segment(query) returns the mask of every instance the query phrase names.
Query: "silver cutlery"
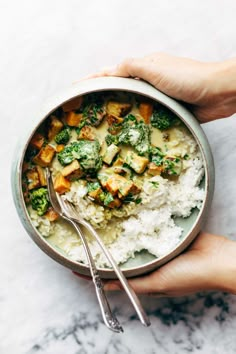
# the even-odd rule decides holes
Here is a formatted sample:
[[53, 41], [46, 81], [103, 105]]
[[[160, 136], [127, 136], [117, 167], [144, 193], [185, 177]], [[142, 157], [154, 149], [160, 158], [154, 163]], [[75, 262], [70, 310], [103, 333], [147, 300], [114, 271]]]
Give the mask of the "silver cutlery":
[[71, 224], [76, 230], [82, 242], [86, 255], [90, 269], [91, 274], [95, 288], [97, 297], [105, 324], [111, 330], [118, 333], [123, 331], [123, 329], [116, 317], [112, 313], [104, 290], [102, 281], [93, 258], [87, 242], [86, 237], [82, 233], [78, 224], [78, 221], [68, 215], [63, 209], [59, 203], [59, 201], [53, 185], [51, 174], [48, 168], [46, 168], [46, 176], [48, 191], [49, 199], [53, 208], [60, 216]]
[[141, 322], [145, 326], [150, 326], [150, 321], [145, 312], [141, 304], [139, 299], [122, 272], [115, 261], [113, 257], [107, 248], [102, 241], [100, 237], [93, 227], [89, 223], [79, 216], [77, 211], [73, 204], [66, 200], [59, 196], [59, 201], [66, 215], [85, 227], [94, 237], [111, 265], [122, 285], [132, 304]]

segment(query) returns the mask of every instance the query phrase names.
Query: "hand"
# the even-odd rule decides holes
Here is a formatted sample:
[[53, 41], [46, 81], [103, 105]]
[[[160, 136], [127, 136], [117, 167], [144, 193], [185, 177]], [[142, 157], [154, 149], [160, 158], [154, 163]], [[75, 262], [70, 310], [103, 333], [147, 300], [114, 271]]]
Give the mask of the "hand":
[[162, 53], [157, 53], [141, 58], [134, 58], [125, 60], [115, 68], [106, 69], [92, 77], [105, 76], [110, 76], [133, 77], [142, 79], [150, 83], [158, 89], [168, 95], [174, 98], [188, 103], [196, 116], [201, 122], [205, 122], [229, 116], [236, 112], [236, 59], [234, 59], [219, 63], [205, 63], [185, 58], [181, 58]]
[[[157, 270], [145, 276], [134, 278], [129, 280], [130, 284], [137, 293], [156, 294], [159, 296], [183, 296], [205, 290], [215, 290], [228, 291], [236, 294], [236, 243], [224, 237], [205, 233], [201, 233], [191, 246], [185, 252]], [[122, 288], [119, 281], [108, 281], [105, 286], [106, 290], [121, 290]]]

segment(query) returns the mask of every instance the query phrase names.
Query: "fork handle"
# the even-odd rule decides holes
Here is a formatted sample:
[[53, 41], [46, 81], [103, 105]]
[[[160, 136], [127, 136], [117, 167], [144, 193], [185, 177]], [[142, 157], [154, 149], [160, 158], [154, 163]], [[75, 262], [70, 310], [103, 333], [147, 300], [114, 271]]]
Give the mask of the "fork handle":
[[97, 297], [100, 307], [104, 322], [108, 328], [115, 332], [123, 332], [123, 329], [116, 317], [112, 313], [105, 293], [102, 281], [99, 274], [90, 250], [86, 239], [81, 232], [80, 228], [76, 222], [71, 219], [66, 217], [67, 216], [63, 216], [67, 221], [73, 225], [80, 237], [84, 248], [89, 265], [91, 274], [95, 288]]
[[98, 235], [97, 233], [91, 225], [83, 220], [78, 220], [74, 219], [72, 220], [78, 223], [79, 223], [88, 229], [92, 234], [98, 243], [105, 255], [108, 260], [112, 266], [125, 291], [131, 302], [141, 322], [144, 326], [150, 326], [150, 321], [147, 315], [144, 310], [142, 305], [138, 297], [133, 289], [128, 282], [122, 271], [121, 271], [113, 257], [109, 251], [104, 245], [101, 239]]

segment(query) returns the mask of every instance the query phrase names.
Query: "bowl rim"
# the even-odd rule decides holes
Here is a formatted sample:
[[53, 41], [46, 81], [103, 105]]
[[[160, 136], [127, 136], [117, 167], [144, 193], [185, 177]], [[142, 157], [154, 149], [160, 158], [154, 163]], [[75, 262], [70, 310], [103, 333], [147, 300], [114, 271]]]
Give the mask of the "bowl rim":
[[[149, 84], [143, 81], [129, 78], [111, 77], [100, 77], [82, 81], [62, 92], [56, 96], [49, 99], [35, 117], [27, 132], [25, 137], [18, 143], [16, 154], [17, 158], [13, 161], [12, 176], [12, 189], [15, 205], [21, 220], [26, 230], [35, 243], [49, 256], [59, 263], [74, 271], [84, 275], [90, 275], [89, 268], [87, 265], [71, 259], [59, 251], [44, 238], [33, 225], [28, 213], [23, 197], [22, 184], [22, 168], [25, 152], [30, 140], [35, 132], [42, 123], [56, 108], [78, 96], [93, 92], [104, 91], [124, 91], [139, 94], [150, 98], [164, 105], [176, 114], [184, 123], [191, 132], [199, 147], [203, 158], [205, 173], [205, 198], [195, 221], [189, 231], [177, 245], [169, 252], [160, 257], [150, 261], [142, 265], [121, 269], [127, 277], [137, 276], [151, 271], [166, 263], [181, 253], [194, 239], [198, 234], [205, 221], [208, 209], [212, 201], [214, 188], [214, 162], [209, 143], [203, 130], [191, 112], [190, 112], [181, 104], [175, 100], [161, 92]], [[97, 267], [102, 277], [111, 279], [116, 278], [114, 271], [108, 268], [103, 268]]]

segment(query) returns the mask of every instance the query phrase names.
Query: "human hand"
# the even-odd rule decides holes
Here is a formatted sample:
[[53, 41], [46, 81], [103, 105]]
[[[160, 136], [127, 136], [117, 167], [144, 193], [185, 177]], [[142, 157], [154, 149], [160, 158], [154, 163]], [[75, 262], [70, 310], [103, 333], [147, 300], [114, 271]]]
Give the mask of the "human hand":
[[[149, 294], [155, 294], [159, 296], [183, 296], [205, 290], [218, 290], [231, 292], [236, 294], [236, 280], [235, 276], [236, 266], [236, 243], [224, 237], [205, 233], [201, 233], [190, 247], [183, 253], [165, 265], [153, 272], [145, 276], [129, 279], [129, 283], [137, 293]], [[108, 281], [105, 286], [106, 290], [121, 290], [122, 287], [119, 281]]]
[[176, 99], [189, 103], [190, 107], [197, 118], [202, 122], [206, 122], [216, 119], [230, 116], [236, 112], [236, 59], [232, 59], [221, 63], [207, 63], [184, 58], [177, 57], [162, 53], [157, 53], [141, 58], [134, 58], [125, 60], [115, 68], [108, 68], [92, 77], [105, 76], [110, 76], [133, 77], [142, 79], [150, 83], [158, 89], [168, 95]]

